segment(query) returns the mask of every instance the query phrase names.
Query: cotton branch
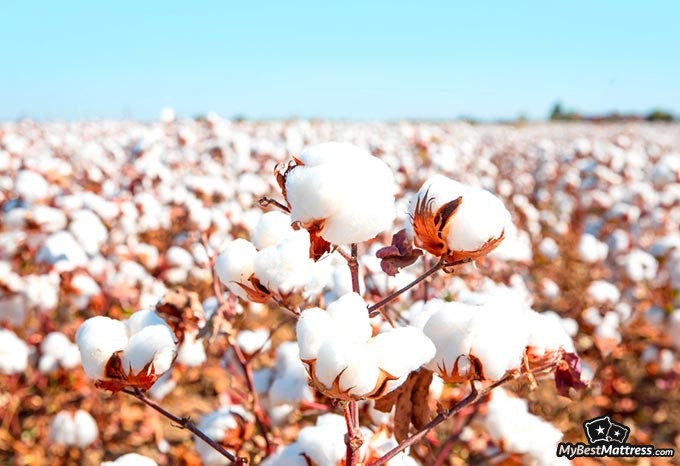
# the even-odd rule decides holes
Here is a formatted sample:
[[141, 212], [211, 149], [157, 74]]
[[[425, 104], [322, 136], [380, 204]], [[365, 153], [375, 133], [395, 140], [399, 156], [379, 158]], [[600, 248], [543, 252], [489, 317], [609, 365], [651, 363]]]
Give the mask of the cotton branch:
[[379, 314], [379, 309], [395, 299], [402, 294], [423, 281], [440, 270], [470, 262], [472, 259], [462, 259], [462, 260], [451, 262], [446, 262], [442, 260], [439, 261], [417, 278], [408, 284], [384, 298], [379, 302], [368, 307], [369, 314], [372, 318]]
[[188, 430], [230, 461], [233, 464], [237, 466], [244, 466], [249, 464], [249, 460], [244, 457], [236, 457], [215, 441], [199, 429], [190, 418], [186, 417], [181, 418], [171, 413], [145, 396], [139, 389], [122, 389], [123, 392], [136, 398], [176, 424], [177, 427]]

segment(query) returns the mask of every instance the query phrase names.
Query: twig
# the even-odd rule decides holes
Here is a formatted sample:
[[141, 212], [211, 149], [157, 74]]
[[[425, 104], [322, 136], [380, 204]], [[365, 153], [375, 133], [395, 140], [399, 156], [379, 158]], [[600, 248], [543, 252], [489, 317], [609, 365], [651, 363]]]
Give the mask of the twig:
[[442, 269], [459, 265], [470, 262], [470, 258], [447, 263], [441, 260], [434, 265], [421, 275], [411, 282], [400, 289], [389, 295], [377, 303], [368, 307], [369, 314], [372, 318], [379, 313], [379, 309], [413, 287], [437, 272]]
[[149, 399], [138, 389], [134, 390], [130, 389], [124, 389], [123, 392], [132, 396], [141, 401], [173, 422], [179, 428], [188, 430], [230, 461], [233, 465], [244, 466], [249, 464], [249, 460], [244, 457], [236, 457], [229, 452], [222, 446], [199, 429], [190, 418], [186, 417], [181, 418], [171, 413], [156, 403]]
[[290, 209], [276, 200], [271, 198], [265, 197], [258, 199], [258, 203], [260, 207], [268, 207], [269, 205], [273, 205], [280, 209], [281, 210], [287, 213], [290, 213]]
[[369, 464], [369, 466], [378, 466], [383, 465], [398, 454], [418, 441], [427, 434], [430, 430], [455, 414], [465, 407], [480, 400], [494, 389], [506, 383], [511, 380], [516, 379], [521, 374], [518, 372], [512, 372], [493, 383], [481, 391], [477, 391], [473, 384], [470, 385], [472, 389], [469, 395], [454, 406], [448, 410], [440, 412], [436, 417], [421, 429], [377, 460]]

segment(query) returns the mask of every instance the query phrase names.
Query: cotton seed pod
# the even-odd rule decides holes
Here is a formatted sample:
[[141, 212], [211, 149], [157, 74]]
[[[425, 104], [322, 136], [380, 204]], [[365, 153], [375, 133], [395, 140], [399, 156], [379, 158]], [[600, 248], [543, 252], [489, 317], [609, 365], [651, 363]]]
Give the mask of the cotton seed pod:
[[291, 219], [309, 231], [312, 238], [311, 256], [316, 259], [328, 250], [329, 244], [346, 244], [363, 242], [390, 228], [396, 215], [394, 195], [396, 186], [390, 169], [384, 162], [359, 147], [345, 143], [330, 142], [310, 147], [297, 158], [282, 167], [277, 167], [276, 175], [283, 194], [291, 210]]
[[378, 398], [395, 389], [405, 381], [408, 374], [430, 360], [435, 352], [434, 346], [421, 330], [413, 327], [397, 328], [373, 337], [365, 301], [357, 293], [348, 293], [329, 305], [327, 311], [317, 308], [303, 311], [296, 328], [301, 358], [315, 387], [328, 396], [338, 399], [352, 400]]
[[499, 199], [486, 190], [469, 187], [440, 175], [436, 175], [423, 184], [411, 203], [411, 220], [415, 244], [436, 256], [441, 257], [450, 262], [468, 259], [475, 260], [488, 254], [496, 248], [504, 238], [505, 231], [511, 221], [511, 215]]

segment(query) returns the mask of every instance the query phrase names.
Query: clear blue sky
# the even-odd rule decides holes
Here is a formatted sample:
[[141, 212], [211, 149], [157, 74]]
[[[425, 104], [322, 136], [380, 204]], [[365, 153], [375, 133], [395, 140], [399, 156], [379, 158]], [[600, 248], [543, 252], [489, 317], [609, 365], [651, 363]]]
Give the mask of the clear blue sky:
[[464, 115], [486, 119], [514, 117], [522, 113], [534, 118], [544, 117], [557, 99], [567, 107], [589, 112], [619, 111], [645, 111], [658, 106], [680, 114], [680, 1], [591, 1], [365, 2], [322, 2], [132, 1], [2, 0], [0, 4], [0, 120], [27, 116], [40, 119], [111, 117], [156, 118], [163, 106], [172, 106], [180, 115], [191, 116], [213, 110], [225, 116], [240, 114], [253, 118], [316, 117], [360, 119], [425, 118], [452, 118]]

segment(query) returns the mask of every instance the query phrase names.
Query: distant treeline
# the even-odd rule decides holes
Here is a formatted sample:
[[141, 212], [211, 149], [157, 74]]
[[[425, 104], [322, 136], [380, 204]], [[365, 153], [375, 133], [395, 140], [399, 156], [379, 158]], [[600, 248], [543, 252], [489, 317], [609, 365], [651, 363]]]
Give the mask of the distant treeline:
[[602, 115], [584, 115], [577, 112], [569, 111], [565, 111], [560, 103], [556, 103], [553, 107], [549, 118], [553, 121], [582, 121], [605, 122], [636, 121], [667, 122], [672, 122], [676, 121], [675, 116], [669, 112], [660, 109], [656, 109], [645, 115], [635, 114], [625, 114], [614, 112]]

